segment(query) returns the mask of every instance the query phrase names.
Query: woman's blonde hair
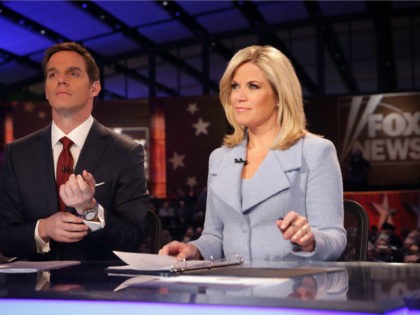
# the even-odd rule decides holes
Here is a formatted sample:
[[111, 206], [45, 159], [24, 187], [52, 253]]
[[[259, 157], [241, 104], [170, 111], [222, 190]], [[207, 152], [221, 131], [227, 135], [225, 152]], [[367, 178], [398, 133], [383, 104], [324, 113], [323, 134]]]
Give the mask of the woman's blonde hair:
[[245, 133], [245, 128], [237, 123], [234, 118], [234, 108], [230, 103], [232, 80], [238, 67], [244, 63], [251, 62], [261, 69], [272, 88], [274, 93], [278, 100], [278, 115], [277, 119], [280, 127], [280, 133], [273, 145], [274, 149], [287, 149], [307, 133], [306, 126], [306, 120], [304, 111], [301, 86], [293, 67], [290, 61], [285, 55], [275, 48], [271, 46], [260, 46], [254, 45], [239, 50], [231, 59], [219, 83], [220, 90], [219, 97], [225, 111], [226, 115], [228, 121], [234, 129], [233, 133], [225, 136], [223, 144], [230, 147], [237, 145], [243, 140]]

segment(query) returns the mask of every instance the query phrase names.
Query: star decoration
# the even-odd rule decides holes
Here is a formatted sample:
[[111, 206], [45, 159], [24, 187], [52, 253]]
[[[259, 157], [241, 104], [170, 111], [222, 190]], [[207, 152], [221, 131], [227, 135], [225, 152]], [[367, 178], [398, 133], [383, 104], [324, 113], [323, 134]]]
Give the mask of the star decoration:
[[173, 164], [172, 165], [173, 170], [175, 170], [179, 167], [185, 167], [184, 162], [185, 155], [180, 155], [175, 151], [171, 159], [169, 159], [169, 162]]
[[188, 106], [187, 111], [190, 112], [191, 115], [195, 115], [193, 114], [198, 111], [197, 103], [193, 102], [195, 103], [189, 103]]
[[200, 117], [197, 122], [198, 123], [193, 124], [192, 126], [196, 129], [195, 136], [197, 136], [202, 133], [206, 135], [208, 135], [208, 133], [207, 129], [210, 124], [210, 122], [207, 122], [203, 121], [201, 117]]
[[195, 176], [191, 176], [193, 177], [187, 177], [187, 180], [186, 185], [190, 187], [191, 188], [192, 188], [197, 185], [197, 181]]
[[381, 227], [385, 222], [394, 225], [392, 215], [395, 214], [396, 210], [397, 209], [391, 208], [389, 206], [388, 200], [388, 196], [385, 192], [385, 194], [383, 194], [383, 198], [381, 204], [374, 202], [372, 202], [372, 204], [378, 213], [380, 217], [379, 220], [378, 227]]

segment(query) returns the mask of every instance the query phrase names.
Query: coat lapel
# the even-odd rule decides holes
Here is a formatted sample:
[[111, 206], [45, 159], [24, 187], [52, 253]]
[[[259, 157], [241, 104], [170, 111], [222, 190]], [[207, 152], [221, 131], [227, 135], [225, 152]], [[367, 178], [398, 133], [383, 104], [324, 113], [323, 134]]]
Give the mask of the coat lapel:
[[291, 183], [289, 176], [291, 171], [300, 169], [302, 161], [302, 140], [299, 140], [296, 144], [286, 150], [271, 150], [252, 178], [252, 188], [243, 195], [242, 192], [242, 183], [241, 176], [243, 165], [239, 163], [234, 163], [235, 159], [241, 158], [245, 160], [246, 154], [246, 141], [231, 149], [227, 149], [223, 155], [221, 163], [210, 170], [211, 182], [211, 189], [226, 203], [231, 207], [240, 212], [245, 212], [268, 198], [290, 187]]
[[75, 174], [80, 174], [85, 169], [92, 173], [94, 168], [105, 149], [108, 145], [108, 141], [106, 141], [109, 135], [109, 130], [95, 120], [91, 128], [84, 144], [77, 163], [75, 169]]
[[240, 145], [226, 150], [222, 157], [222, 162], [208, 173], [212, 176], [210, 185], [215, 194], [232, 208], [240, 212], [242, 208], [241, 201], [241, 176], [243, 164], [239, 163], [235, 163], [235, 159], [246, 159], [246, 141], [243, 141]]
[[271, 150], [255, 173], [252, 179], [252, 189], [250, 189], [244, 194], [243, 198], [242, 207], [244, 212], [274, 195], [280, 192], [290, 188], [291, 183], [290, 172], [300, 168], [302, 157], [302, 148], [301, 141], [298, 141], [295, 145], [286, 150]]
[[[44, 188], [45, 193], [42, 195], [46, 196], [46, 209], [51, 213], [55, 213], [58, 209], [58, 194], [55, 177], [54, 170], [54, 164], [52, 148], [51, 137], [51, 124], [44, 129], [44, 134], [41, 140], [40, 150], [36, 150], [42, 155], [43, 167], [41, 168], [43, 173], [42, 175], [38, 177], [41, 181], [45, 180], [44, 184], [41, 183], [40, 186]], [[45, 154], [46, 151], [49, 154]]]

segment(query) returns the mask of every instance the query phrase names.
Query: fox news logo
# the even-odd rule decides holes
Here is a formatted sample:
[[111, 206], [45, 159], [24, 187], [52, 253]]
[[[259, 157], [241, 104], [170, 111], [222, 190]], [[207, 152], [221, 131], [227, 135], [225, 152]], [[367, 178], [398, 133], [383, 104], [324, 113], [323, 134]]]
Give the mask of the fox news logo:
[[[414, 104], [404, 103], [404, 95], [400, 98], [392, 97], [385, 95], [373, 95], [369, 96], [357, 96], [345, 99], [341, 102], [344, 110], [341, 122], [345, 122], [344, 137], [341, 154], [342, 161], [350, 155], [356, 150], [361, 150], [365, 158], [371, 162], [375, 163], [388, 162], [420, 163], [420, 111], [414, 109], [419, 107]], [[400, 104], [391, 104], [395, 101]], [[418, 96], [416, 101], [420, 100]]]

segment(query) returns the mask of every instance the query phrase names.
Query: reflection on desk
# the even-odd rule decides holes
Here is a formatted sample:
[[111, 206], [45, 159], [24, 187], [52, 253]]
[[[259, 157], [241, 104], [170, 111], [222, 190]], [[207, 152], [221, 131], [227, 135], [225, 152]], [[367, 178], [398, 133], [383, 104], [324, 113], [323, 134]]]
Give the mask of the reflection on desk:
[[[113, 291], [126, 281], [134, 278], [123, 276], [109, 276], [106, 269], [109, 263], [93, 262], [86, 262], [79, 265], [42, 273], [20, 274], [0, 274], [0, 304], [1, 314], [36, 314], [35, 307], [39, 307], [43, 315], [56, 314], [56, 310], [47, 311], [60, 302], [61, 308], [77, 307], [82, 300], [88, 300], [77, 313], [87, 313], [86, 304], [89, 304], [89, 314], [114, 314], [119, 307], [124, 307], [124, 314], [129, 314], [126, 310], [127, 306], [135, 308], [134, 314], [143, 313], [157, 305], [154, 310], [163, 313], [162, 309], [167, 307], [171, 314], [194, 314], [195, 307], [200, 307], [200, 315], [218, 313], [229, 314], [250, 314], [254, 312], [260, 314], [284, 314], [292, 308], [294, 314], [312, 314], [313, 310], [334, 310], [335, 314], [357, 312], [361, 314], [386, 314], [399, 309], [406, 315], [420, 314], [420, 265], [413, 264], [359, 263], [310, 263], [303, 265], [299, 263], [254, 264], [235, 267], [236, 271], [222, 268], [207, 273], [187, 273], [202, 279], [199, 283], [183, 283], [167, 281], [154, 281], [122, 287], [117, 291]], [[224, 276], [224, 272], [234, 275], [246, 273], [248, 277], [266, 277], [277, 278], [281, 281], [256, 282], [258, 284], [234, 285], [212, 284], [206, 283], [206, 277]], [[105, 309], [100, 306], [107, 302]]]
[[181, 291], [216, 296], [257, 297], [272, 298], [289, 298], [305, 300], [347, 300], [348, 278], [348, 274], [346, 269], [333, 269], [331, 272], [328, 268], [323, 272], [318, 269], [315, 274], [308, 274], [304, 276], [295, 278], [261, 277], [253, 277], [252, 272], [246, 277], [207, 275], [205, 271], [200, 273], [200, 275], [182, 275], [171, 277], [165, 277], [146, 275], [136, 276], [128, 279], [118, 286], [114, 291], [127, 290], [134, 288], [159, 288], [161, 291], [164, 287], [166, 293]]
[[220, 290], [220, 288], [215, 288], [209, 287], [206, 291], [207, 294], [212, 295], [222, 295], [233, 296], [270, 298], [304, 300], [341, 300], [343, 301], [347, 299], [348, 279], [348, 275], [346, 270], [342, 270], [340, 271], [319, 273], [314, 275], [308, 275], [292, 279], [286, 278], [281, 282], [273, 284], [243, 287], [241, 290]]

